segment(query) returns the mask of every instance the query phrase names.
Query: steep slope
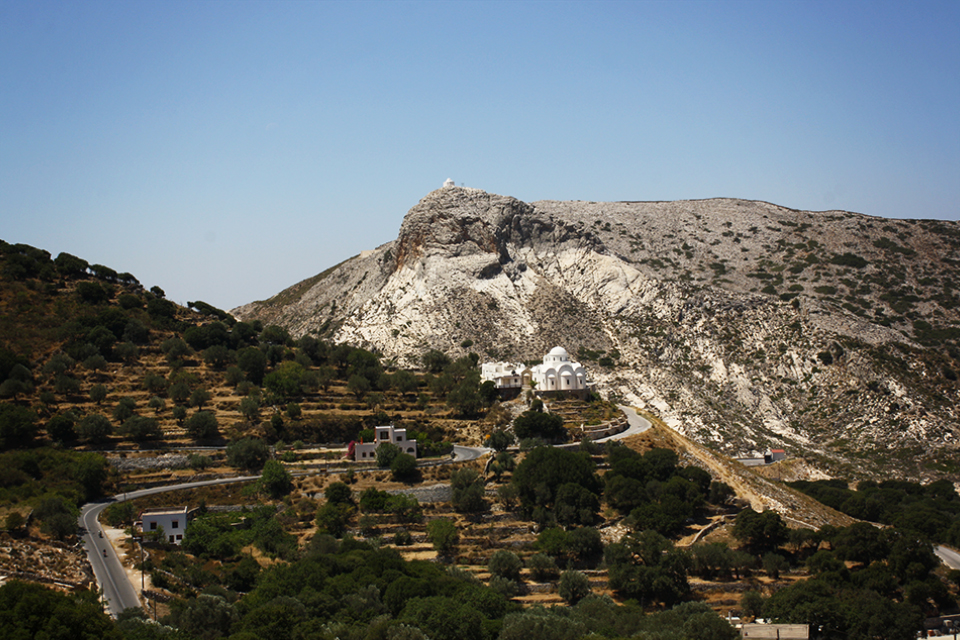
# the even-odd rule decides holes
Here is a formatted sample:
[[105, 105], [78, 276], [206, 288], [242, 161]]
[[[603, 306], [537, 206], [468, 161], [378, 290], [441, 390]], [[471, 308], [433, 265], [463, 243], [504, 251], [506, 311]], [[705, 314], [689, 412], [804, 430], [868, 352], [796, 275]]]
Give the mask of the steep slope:
[[524, 202], [474, 189], [450, 187], [427, 194], [404, 218], [397, 240], [345, 262], [270, 299], [233, 310], [238, 317], [282, 324], [295, 335], [314, 333], [376, 349], [401, 361], [412, 361], [430, 347], [457, 354], [466, 340], [485, 358], [534, 360], [558, 343], [585, 361], [604, 392], [650, 409], [686, 435], [732, 455], [779, 445], [843, 474], [916, 476], [960, 473], [957, 372], [960, 367], [960, 301], [953, 276], [960, 261], [960, 225], [955, 222], [880, 219], [846, 212], [803, 212], [761, 202], [726, 199], [671, 202]]

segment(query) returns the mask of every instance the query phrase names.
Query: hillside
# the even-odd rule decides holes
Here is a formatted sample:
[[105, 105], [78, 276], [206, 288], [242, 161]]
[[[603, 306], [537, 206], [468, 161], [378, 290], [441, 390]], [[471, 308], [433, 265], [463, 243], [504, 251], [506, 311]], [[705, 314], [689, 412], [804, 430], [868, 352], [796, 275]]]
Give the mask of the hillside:
[[726, 199], [670, 202], [524, 202], [474, 189], [451, 187], [429, 193], [405, 215], [396, 240], [344, 262], [269, 299], [232, 310], [239, 319], [282, 325], [295, 336], [312, 335], [368, 347], [400, 362], [413, 362], [430, 347], [460, 355], [466, 342], [485, 359], [535, 360], [559, 343], [584, 362], [604, 393], [656, 413], [681, 433], [730, 455], [745, 455], [778, 445], [836, 475], [924, 478], [960, 473], [958, 395], [960, 312], [955, 270], [960, 261], [960, 226], [957, 222], [882, 219], [854, 213], [799, 211], [762, 202]]

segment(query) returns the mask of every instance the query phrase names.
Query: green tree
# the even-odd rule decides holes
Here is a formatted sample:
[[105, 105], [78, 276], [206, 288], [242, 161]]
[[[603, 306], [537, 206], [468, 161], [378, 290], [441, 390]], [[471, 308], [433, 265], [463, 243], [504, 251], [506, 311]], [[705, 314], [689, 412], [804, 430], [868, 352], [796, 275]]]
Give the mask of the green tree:
[[474, 468], [464, 467], [454, 472], [451, 478], [452, 496], [452, 504], [455, 510], [464, 513], [474, 513], [484, 510], [486, 506], [484, 484], [480, 475]]
[[354, 374], [348, 379], [347, 388], [349, 392], [356, 396], [358, 400], [363, 398], [371, 389], [371, 384], [367, 378], [358, 374]]
[[544, 553], [536, 553], [528, 558], [527, 565], [530, 570], [532, 579], [538, 582], [546, 582], [555, 580], [561, 575], [554, 558]]
[[134, 399], [130, 397], [123, 397], [118, 402], [113, 411], [112, 415], [113, 419], [119, 423], [122, 423], [136, 414], [136, 404]]
[[78, 426], [78, 432], [80, 437], [84, 440], [91, 443], [97, 444], [105, 442], [112, 433], [112, 426], [109, 420], [105, 416], [98, 414], [90, 414], [81, 419]]
[[457, 546], [459, 539], [459, 535], [456, 526], [450, 520], [444, 519], [431, 520], [427, 527], [427, 534], [429, 539], [440, 556], [446, 557], [453, 553]]
[[253, 384], [258, 385], [262, 384], [266, 370], [267, 360], [266, 356], [258, 347], [247, 347], [237, 352], [237, 363], [239, 367]]
[[422, 355], [421, 359], [424, 369], [431, 373], [439, 373], [452, 363], [450, 359], [445, 353], [435, 349], [431, 349]]
[[113, 622], [103, 611], [95, 593], [90, 591], [73, 594], [64, 594], [40, 585], [13, 580], [0, 587], [0, 628], [4, 637], [13, 640], [33, 638], [54, 638], [66, 640], [83, 639], [121, 640], [121, 636]]
[[521, 571], [523, 564], [519, 557], [511, 551], [505, 549], [501, 549], [493, 553], [488, 562], [488, 569], [491, 575], [498, 576], [516, 582], [520, 580]]
[[498, 452], [504, 451], [514, 443], [515, 439], [512, 433], [506, 431], [501, 429], [493, 432], [488, 439], [487, 445]]
[[126, 437], [139, 442], [160, 438], [162, 433], [157, 419], [134, 415], [124, 421], [120, 428], [120, 433]]
[[76, 439], [75, 422], [75, 418], [73, 412], [63, 412], [55, 415], [48, 420], [46, 427], [48, 435], [56, 442], [71, 444]]
[[202, 410], [205, 405], [210, 402], [212, 396], [210, 392], [203, 388], [199, 387], [190, 394], [189, 405]]
[[591, 593], [591, 589], [589, 581], [586, 575], [579, 571], [573, 570], [568, 570], [561, 573], [558, 591], [560, 596], [570, 605], [574, 605]]
[[4, 402], [0, 406], [0, 442], [4, 450], [27, 446], [32, 442], [36, 432], [35, 424], [37, 417], [33, 411], [25, 407]]
[[419, 477], [416, 458], [410, 454], [404, 453], [399, 453], [393, 460], [390, 465], [391, 474], [394, 480], [405, 482], [413, 481]]
[[95, 404], [100, 405], [102, 401], [106, 399], [108, 392], [107, 388], [102, 384], [94, 384], [89, 391], [89, 397]]
[[260, 481], [260, 485], [269, 495], [275, 499], [288, 495], [293, 489], [292, 477], [285, 467], [279, 462], [275, 460], [268, 460], [264, 465]]
[[268, 446], [261, 440], [254, 438], [244, 438], [229, 443], [226, 450], [227, 459], [227, 463], [231, 466], [248, 471], [255, 471], [261, 469], [269, 458], [270, 452]]
[[787, 528], [779, 515], [774, 511], [768, 510], [760, 513], [748, 508], [740, 512], [736, 519], [733, 531], [733, 536], [755, 551], [773, 550], [777, 548], [787, 540]]
[[567, 436], [566, 430], [563, 425], [563, 419], [559, 415], [543, 413], [532, 411], [526, 411], [514, 420], [514, 430], [518, 439], [537, 438], [553, 441], [561, 441], [566, 440]]
[[254, 424], [259, 423], [260, 413], [260, 402], [255, 396], [246, 396], [241, 401], [239, 407], [240, 413], [250, 422]]
[[184, 424], [187, 434], [192, 438], [196, 440], [208, 440], [219, 436], [219, 428], [218, 421], [214, 413], [210, 411], [198, 411], [188, 418]]
[[355, 507], [348, 503], [328, 501], [317, 510], [316, 522], [318, 529], [318, 534], [328, 534], [332, 536], [339, 537], [343, 536], [350, 520], [353, 516], [355, 512]]
[[384, 442], [377, 446], [376, 453], [376, 458], [377, 466], [381, 468], [390, 468], [391, 465], [396, 457], [400, 455], [403, 451], [396, 445], [389, 442]]

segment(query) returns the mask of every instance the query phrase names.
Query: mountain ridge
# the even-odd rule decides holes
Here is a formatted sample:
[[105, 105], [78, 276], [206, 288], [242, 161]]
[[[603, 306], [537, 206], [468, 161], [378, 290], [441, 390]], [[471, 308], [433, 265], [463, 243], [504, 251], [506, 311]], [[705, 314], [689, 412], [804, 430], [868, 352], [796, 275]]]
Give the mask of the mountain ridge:
[[831, 469], [864, 472], [864, 460], [913, 478], [960, 468], [956, 372], [960, 367], [960, 300], [952, 274], [960, 263], [960, 226], [957, 222], [886, 219], [842, 211], [808, 212], [760, 201], [718, 199], [657, 202], [521, 201], [475, 189], [448, 187], [429, 193], [404, 216], [397, 239], [350, 259], [269, 299], [232, 310], [236, 317], [280, 324], [296, 335], [314, 334], [379, 350], [387, 357], [409, 364], [431, 347], [459, 355], [469, 343], [485, 359], [535, 360], [558, 343], [584, 361], [604, 392], [655, 412], [681, 432], [729, 454], [756, 452], [774, 444], [813, 458]]

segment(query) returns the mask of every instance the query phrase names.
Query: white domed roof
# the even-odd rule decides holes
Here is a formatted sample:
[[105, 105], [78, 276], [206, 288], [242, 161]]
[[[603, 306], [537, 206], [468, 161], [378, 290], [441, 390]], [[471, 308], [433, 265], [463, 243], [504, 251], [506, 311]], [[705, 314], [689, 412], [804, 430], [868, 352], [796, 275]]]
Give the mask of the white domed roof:
[[548, 355], [552, 356], [556, 356], [566, 358], [570, 357], [568, 353], [563, 347], [557, 346], [550, 350]]

